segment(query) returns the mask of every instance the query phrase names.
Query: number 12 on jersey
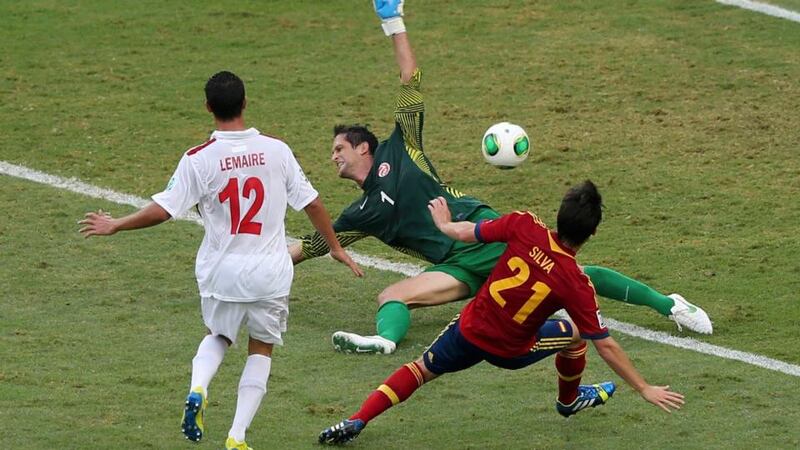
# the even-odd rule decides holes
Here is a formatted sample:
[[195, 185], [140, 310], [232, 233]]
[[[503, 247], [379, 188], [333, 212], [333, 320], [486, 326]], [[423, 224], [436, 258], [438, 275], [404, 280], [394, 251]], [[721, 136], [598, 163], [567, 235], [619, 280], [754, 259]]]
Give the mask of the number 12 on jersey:
[[252, 220], [259, 211], [263, 205], [264, 197], [264, 189], [263, 184], [259, 178], [255, 177], [249, 177], [244, 182], [241, 196], [248, 199], [255, 194], [255, 199], [242, 220], [240, 222], [240, 203], [239, 182], [239, 178], [230, 178], [226, 186], [220, 193], [218, 198], [221, 204], [230, 201], [231, 226], [230, 232], [232, 235], [239, 234], [252, 234], [259, 235], [263, 224]]

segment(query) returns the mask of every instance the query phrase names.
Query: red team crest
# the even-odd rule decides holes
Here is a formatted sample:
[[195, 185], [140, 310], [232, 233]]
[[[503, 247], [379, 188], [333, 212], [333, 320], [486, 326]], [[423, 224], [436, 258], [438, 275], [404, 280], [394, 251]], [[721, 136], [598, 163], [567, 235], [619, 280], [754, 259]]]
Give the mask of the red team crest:
[[379, 165], [378, 172], [378, 177], [385, 177], [390, 172], [391, 168], [389, 164], [390, 163], [384, 162]]

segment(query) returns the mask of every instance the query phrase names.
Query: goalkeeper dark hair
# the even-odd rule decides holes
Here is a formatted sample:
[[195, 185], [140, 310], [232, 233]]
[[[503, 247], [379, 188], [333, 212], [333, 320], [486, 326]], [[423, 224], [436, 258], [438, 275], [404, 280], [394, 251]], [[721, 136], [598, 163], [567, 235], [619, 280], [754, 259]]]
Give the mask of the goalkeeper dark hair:
[[213, 75], [207, 82], [205, 86], [206, 101], [214, 116], [221, 121], [228, 121], [240, 116], [244, 107], [245, 93], [244, 83], [239, 77], [228, 71], [222, 71]]
[[593, 181], [587, 180], [569, 189], [562, 201], [557, 217], [557, 230], [560, 239], [573, 246], [580, 246], [594, 233], [602, 218], [602, 198]]
[[333, 127], [333, 136], [335, 137], [341, 134], [345, 134], [345, 140], [355, 147], [364, 142], [368, 143], [370, 154], [374, 155], [374, 153], [378, 145], [378, 140], [374, 134], [369, 130], [367, 125], [361, 125], [357, 124], [351, 125], [344, 125], [340, 124]]

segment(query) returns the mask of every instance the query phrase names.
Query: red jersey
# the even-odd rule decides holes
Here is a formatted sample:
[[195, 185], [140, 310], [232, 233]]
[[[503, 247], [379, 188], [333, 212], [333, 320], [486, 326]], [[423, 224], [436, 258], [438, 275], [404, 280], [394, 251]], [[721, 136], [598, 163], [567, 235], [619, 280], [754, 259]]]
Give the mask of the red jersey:
[[527, 353], [534, 345], [537, 331], [551, 315], [560, 309], [565, 309], [584, 339], [601, 339], [609, 335], [600, 315], [593, 285], [576, 262], [573, 251], [564, 246], [559, 240], [556, 232], [549, 230], [534, 213], [516, 212], [497, 219], [479, 222], [475, 228], [476, 238], [481, 242], [507, 242], [507, 248], [474, 299], [461, 311], [460, 331], [471, 343], [488, 352], [503, 357], [515, 357]]

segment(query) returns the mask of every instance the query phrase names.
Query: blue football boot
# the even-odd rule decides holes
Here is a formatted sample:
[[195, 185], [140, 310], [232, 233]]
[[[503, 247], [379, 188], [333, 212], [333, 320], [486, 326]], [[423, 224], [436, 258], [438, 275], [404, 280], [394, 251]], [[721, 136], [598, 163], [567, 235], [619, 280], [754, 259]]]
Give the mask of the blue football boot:
[[184, 412], [181, 425], [181, 430], [187, 439], [196, 442], [200, 441], [205, 430], [204, 425], [204, 415], [207, 404], [207, 400], [202, 388], [196, 386], [187, 397], [185, 404]]
[[580, 385], [578, 388], [578, 396], [571, 404], [565, 405], [559, 401], [556, 402], [557, 411], [564, 417], [568, 417], [586, 408], [601, 405], [606, 403], [610, 397], [614, 394], [616, 387], [614, 383], [610, 381], [592, 385]]
[[324, 430], [320, 434], [318, 440], [320, 444], [327, 444], [331, 445], [338, 444], [343, 444], [351, 441], [356, 438], [365, 426], [365, 423], [359, 419], [349, 420], [351, 419], [346, 419]]

